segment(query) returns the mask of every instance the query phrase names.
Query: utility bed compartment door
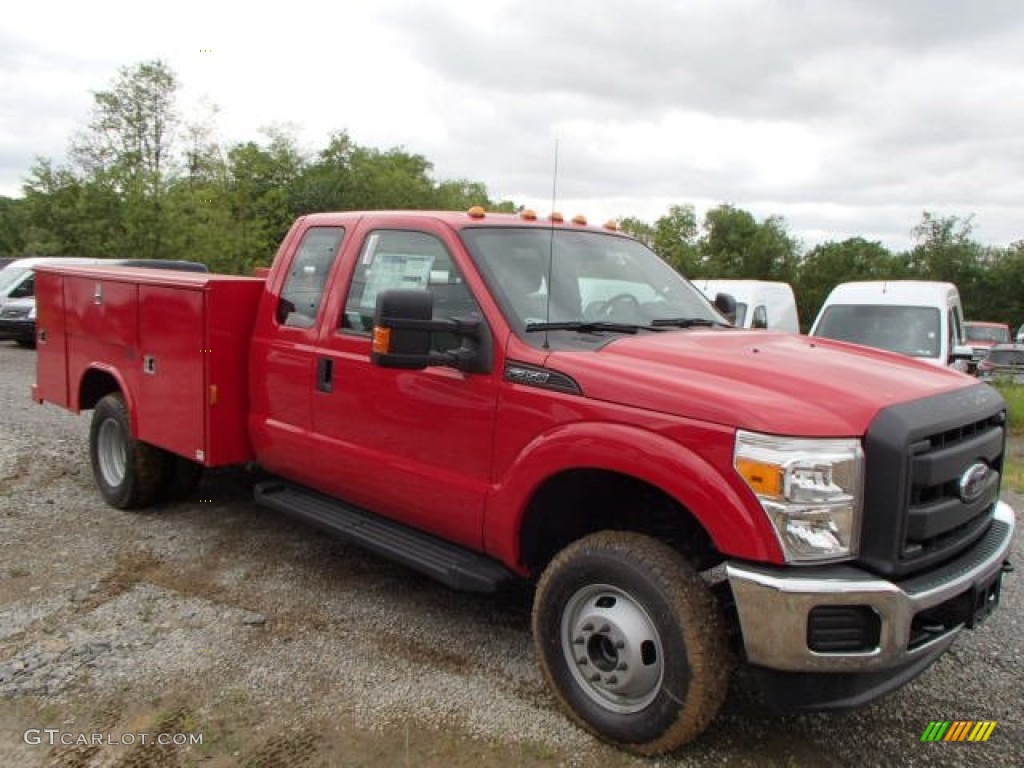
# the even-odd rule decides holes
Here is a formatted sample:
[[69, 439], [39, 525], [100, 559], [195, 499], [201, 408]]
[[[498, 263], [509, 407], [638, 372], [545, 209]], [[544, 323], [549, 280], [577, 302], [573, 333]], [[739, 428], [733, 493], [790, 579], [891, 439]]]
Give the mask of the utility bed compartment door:
[[138, 438], [196, 461], [205, 460], [207, 403], [205, 380], [206, 369], [205, 298], [203, 290], [153, 285], [139, 285], [139, 345], [141, 372], [139, 380]]
[[38, 402], [47, 401], [65, 408], [69, 407], [67, 356], [64, 310], [64, 278], [57, 274], [36, 272], [37, 336], [37, 375], [33, 396]]

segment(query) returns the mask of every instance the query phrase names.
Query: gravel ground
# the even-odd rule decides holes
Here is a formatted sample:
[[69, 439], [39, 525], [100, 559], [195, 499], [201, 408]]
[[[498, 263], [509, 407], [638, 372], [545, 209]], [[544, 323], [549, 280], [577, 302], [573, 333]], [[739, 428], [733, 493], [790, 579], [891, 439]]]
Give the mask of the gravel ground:
[[[249, 479], [241, 472], [210, 472], [193, 501], [138, 514], [105, 507], [93, 487], [85, 445], [89, 418], [29, 402], [35, 354], [6, 343], [0, 345], [0, 498], [0, 766], [207, 766], [464, 765], [855, 766], [1024, 765], [1022, 694], [1024, 678], [1020, 576], [1006, 578], [1002, 608], [978, 631], [963, 634], [954, 649], [917, 680], [879, 703], [854, 713], [781, 716], [764, 709], [747, 675], [737, 673], [721, 716], [698, 742], [668, 759], [638, 761], [593, 740], [562, 717], [541, 682], [529, 634], [529, 602], [526, 596], [483, 597], [459, 594], [251, 503]], [[931, 720], [998, 720], [988, 743], [921, 744], [920, 735]], [[58, 741], [99, 734], [116, 743], [59, 745], [25, 743], [28, 729], [54, 729]], [[202, 734], [203, 745], [156, 745], [156, 733]], [[1018, 537], [1012, 559], [1022, 562]]]

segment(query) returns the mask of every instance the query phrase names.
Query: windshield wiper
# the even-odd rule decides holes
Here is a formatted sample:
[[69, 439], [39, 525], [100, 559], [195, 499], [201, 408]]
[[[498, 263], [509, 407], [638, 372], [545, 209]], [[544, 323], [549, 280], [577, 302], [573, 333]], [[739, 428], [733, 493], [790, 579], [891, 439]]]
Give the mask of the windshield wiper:
[[640, 330], [648, 328], [642, 325], [598, 321], [563, 321], [561, 322], [540, 322], [528, 323], [525, 328], [525, 332], [571, 330], [586, 333], [605, 332], [635, 334]]
[[655, 327], [674, 327], [678, 328], [707, 327], [719, 326], [724, 327], [732, 327], [726, 324], [704, 318], [660, 318], [652, 321], [651, 325]]

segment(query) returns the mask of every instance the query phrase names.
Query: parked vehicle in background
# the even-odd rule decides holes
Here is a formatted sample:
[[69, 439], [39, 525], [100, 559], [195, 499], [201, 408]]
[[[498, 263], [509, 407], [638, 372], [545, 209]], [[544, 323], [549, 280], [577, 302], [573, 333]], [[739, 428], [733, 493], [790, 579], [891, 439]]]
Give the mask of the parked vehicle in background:
[[0, 271], [1, 271], [16, 259], [9, 257], [0, 257]]
[[977, 321], [965, 321], [964, 325], [965, 341], [972, 349], [972, 357], [969, 363], [969, 370], [973, 372], [979, 363], [995, 345], [1011, 343], [1011, 328], [1004, 323]]
[[1024, 343], [1024, 322], [1018, 328], [1015, 337], [1015, 343]]
[[720, 279], [704, 279], [691, 281], [713, 303], [717, 295], [722, 292], [730, 295], [736, 300], [736, 312], [734, 323], [735, 327], [753, 329], [772, 329], [796, 333], [800, 331], [796, 301], [792, 288], [788, 283], [756, 280]]
[[844, 283], [835, 287], [826, 299], [808, 335], [873, 347], [903, 354], [937, 366], [966, 371], [973, 351], [964, 342], [962, 305], [957, 288], [951, 282], [909, 281], [868, 281]]
[[30, 348], [35, 346], [36, 313], [34, 268], [44, 265], [111, 265], [207, 272], [208, 268], [203, 263], [183, 260], [145, 259], [103, 259], [80, 257], [34, 257], [14, 261], [0, 272], [0, 340], [14, 340], [18, 345]]
[[44, 264], [92, 264], [103, 263], [102, 259], [78, 257], [32, 257], [14, 260], [0, 271], [0, 339], [14, 340], [21, 346], [34, 347], [35, 307], [35, 277], [34, 268]]
[[10, 299], [0, 307], [0, 340], [13, 340], [20, 346], [28, 348], [35, 347], [35, 333], [36, 307], [34, 297]]
[[977, 374], [983, 380], [1009, 378], [1018, 383], [1024, 382], [1024, 344], [1014, 343], [1006, 343], [993, 346], [987, 353], [985, 358], [978, 363]]

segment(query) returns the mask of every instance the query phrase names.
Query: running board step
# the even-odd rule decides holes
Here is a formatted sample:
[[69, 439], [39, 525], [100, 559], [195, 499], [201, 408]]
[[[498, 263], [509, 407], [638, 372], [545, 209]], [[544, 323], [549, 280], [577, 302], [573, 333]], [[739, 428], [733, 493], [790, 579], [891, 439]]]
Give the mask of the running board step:
[[255, 499], [258, 504], [286, 513], [311, 523], [341, 538], [358, 544], [371, 551], [403, 564], [458, 590], [476, 592], [494, 592], [518, 580], [517, 575], [495, 560], [442, 539], [349, 505], [311, 490], [278, 481], [258, 483], [255, 488]]

